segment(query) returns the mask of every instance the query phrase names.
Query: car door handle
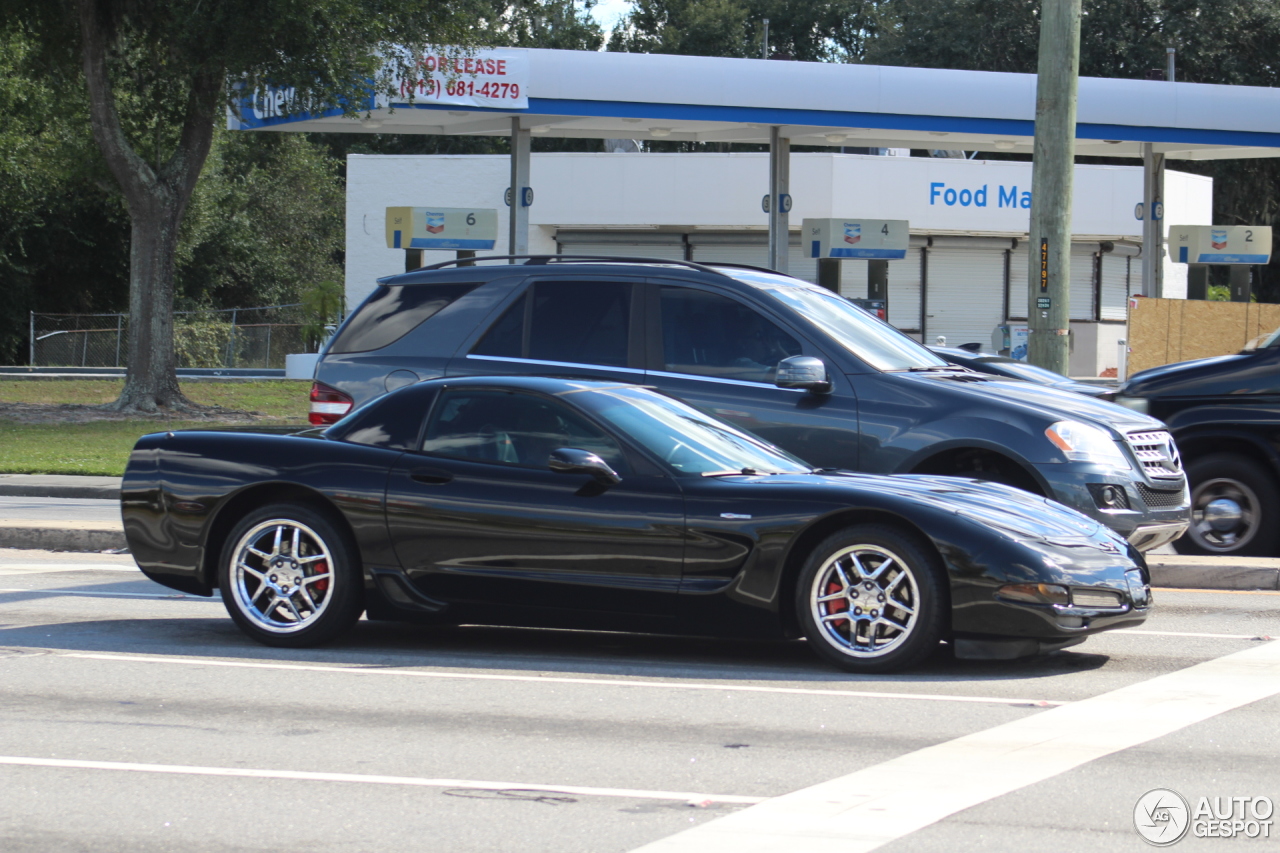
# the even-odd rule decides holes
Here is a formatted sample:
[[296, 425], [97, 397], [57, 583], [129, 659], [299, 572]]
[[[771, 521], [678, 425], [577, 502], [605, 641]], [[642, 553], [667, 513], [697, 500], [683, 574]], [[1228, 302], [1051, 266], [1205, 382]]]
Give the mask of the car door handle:
[[425, 484], [437, 485], [449, 483], [453, 478], [453, 474], [447, 470], [432, 468], [421, 468], [410, 471], [410, 478], [417, 482]]

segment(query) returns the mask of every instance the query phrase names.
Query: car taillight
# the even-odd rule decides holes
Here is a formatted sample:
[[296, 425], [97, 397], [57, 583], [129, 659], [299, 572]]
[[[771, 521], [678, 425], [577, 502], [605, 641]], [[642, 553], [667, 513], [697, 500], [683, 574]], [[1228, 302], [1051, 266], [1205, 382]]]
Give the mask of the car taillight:
[[310, 406], [309, 421], [312, 425], [321, 426], [336, 423], [352, 409], [354, 401], [350, 396], [320, 382], [313, 382], [310, 394]]
[[876, 317], [886, 322], [887, 322], [887, 311], [883, 308], [875, 308], [872, 312]]

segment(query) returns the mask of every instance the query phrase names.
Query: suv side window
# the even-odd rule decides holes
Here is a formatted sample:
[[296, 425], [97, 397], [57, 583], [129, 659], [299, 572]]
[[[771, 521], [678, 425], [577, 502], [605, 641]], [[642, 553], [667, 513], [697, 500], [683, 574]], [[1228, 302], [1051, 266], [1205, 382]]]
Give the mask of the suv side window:
[[471, 353], [477, 355], [522, 358], [544, 361], [623, 367], [628, 363], [631, 285], [624, 281], [572, 281], [538, 281], [513, 304], [480, 340]]
[[802, 354], [802, 347], [796, 339], [771, 321], [749, 307], [720, 294], [684, 287], [664, 286], [660, 289], [664, 371], [756, 382], [771, 382], [778, 362], [788, 357]]
[[545, 469], [551, 452], [559, 448], [578, 448], [594, 452], [620, 473], [625, 473], [626, 465], [621, 448], [614, 440], [576, 412], [556, 402], [533, 395], [500, 391], [446, 391], [434, 411], [421, 449], [426, 453], [465, 459], [503, 463]]
[[477, 287], [479, 283], [451, 283], [444, 284], [381, 285], [353, 316], [329, 347], [331, 353], [352, 353], [376, 350], [395, 342], [459, 298]]

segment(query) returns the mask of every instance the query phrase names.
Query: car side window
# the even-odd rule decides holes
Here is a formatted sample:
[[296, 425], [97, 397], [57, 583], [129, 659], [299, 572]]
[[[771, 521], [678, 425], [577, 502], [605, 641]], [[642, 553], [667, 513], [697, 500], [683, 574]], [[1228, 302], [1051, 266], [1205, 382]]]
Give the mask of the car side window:
[[620, 473], [625, 473], [625, 457], [618, 443], [581, 415], [564, 405], [535, 395], [497, 391], [458, 391], [445, 392], [433, 412], [422, 447], [423, 452], [437, 455], [545, 469], [552, 451], [561, 448], [579, 448], [595, 453]]
[[627, 282], [574, 280], [570, 281], [539, 281], [515, 302], [484, 335], [471, 354], [604, 366], [623, 366], [627, 365], [629, 338], [631, 285]]
[[777, 363], [788, 357], [802, 354], [802, 347], [796, 339], [770, 320], [749, 307], [720, 294], [685, 287], [663, 286], [661, 290], [661, 318], [664, 371], [756, 382], [772, 382]]
[[327, 431], [325, 436], [348, 442], [395, 450], [411, 450], [417, 442], [425, 415], [435, 395], [435, 390], [425, 394], [415, 389], [397, 394], [385, 395], [362, 407]]

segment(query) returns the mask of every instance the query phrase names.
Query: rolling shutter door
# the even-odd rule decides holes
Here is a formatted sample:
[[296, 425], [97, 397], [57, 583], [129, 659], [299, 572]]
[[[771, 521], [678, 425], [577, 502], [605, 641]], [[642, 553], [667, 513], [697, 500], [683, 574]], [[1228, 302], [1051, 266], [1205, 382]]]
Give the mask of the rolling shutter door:
[[[768, 268], [768, 246], [763, 243], [705, 242], [698, 240], [697, 235], [689, 235], [692, 246], [692, 260], [696, 262], [714, 262], [735, 263]], [[816, 283], [817, 277], [817, 260], [806, 255], [797, 242], [789, 246], [788, 257], [788, 274], [803, 280]]]
[[[1071, 320], [1085, 321], [1094, 320], [1094, 308], [1095, 254], [1085, 249], [1073, 248], [1070, 261], [1069, 312]], [[1010, 260], [1010, 282], [1006, 315], [1011, 319], [1027, 320], [1029, 247], [1021, 241], [1019, 246], [1013, 250]]]
[[1094, 321], [1095, 298], [1096, 255], [1091, 251], [1073, 248], [1070, 261], [1069, 319], [1079, 321]]
[[755, 244], [708, 242], [698, 241], [695, 235], [691, 235], [690, 240], [692, 247], [692, 260], [700, 263], [715, 262], [734, 263], [762, 267], [767, 267], [768, 255], [768, 247], [762, 242]]
[[[851, 259], [841, 261], [840, 294], [847, 298], [865, 298], [867, 294], [868, 270], [868, 262], [864, 260]], [[892, 271], [897, 265], [891, 263], [890, 268], [891, 272], [890, 281], [892, 281]]]
[[[891, 261], [888, 265], [889, 323], [900, 330], [919, 333], [921, 320], [921, 266], [924, 249], [918, 248], [909, 248], [904, 259]], [[866, 273], [865, 268], [862, 273], [864, 280], [862, 293], [865, 294], [865, 277]]]
[[927, 324], [924, 343], [933, 345], [937, 336], [945, 336], [948, 347], [975, 342], [989, 350], [993, 331], [1004, 321], [1002, 306], [1004, 291], [1004, 252], [1000, 250], [939, 248], [930, 250], [928, 260]]
[[1111, 254], [1103, 254], [1102, 259], [1101, 306], [1101, 320], [1127, 320], [1127, 303], [1129, 292], [1130, 257]]
[[558, 236], [561, 254], [578, 255], [590, 255], [653, 258], [668, 260], [685, 260], [685, 249], [682, 241], [633, 243], [621, 239], [602, 241], [577, 239], [572, 235]]
[[1030, 261], [1030, 254], [1026, 242], [1020, 240], [1017, 248], [1012, 251], [1010, 256], [1008, 302], [1006, 309], [1006, 316], [1010, 319], [1026, 320], [1028, 304], [1028, 265]]

